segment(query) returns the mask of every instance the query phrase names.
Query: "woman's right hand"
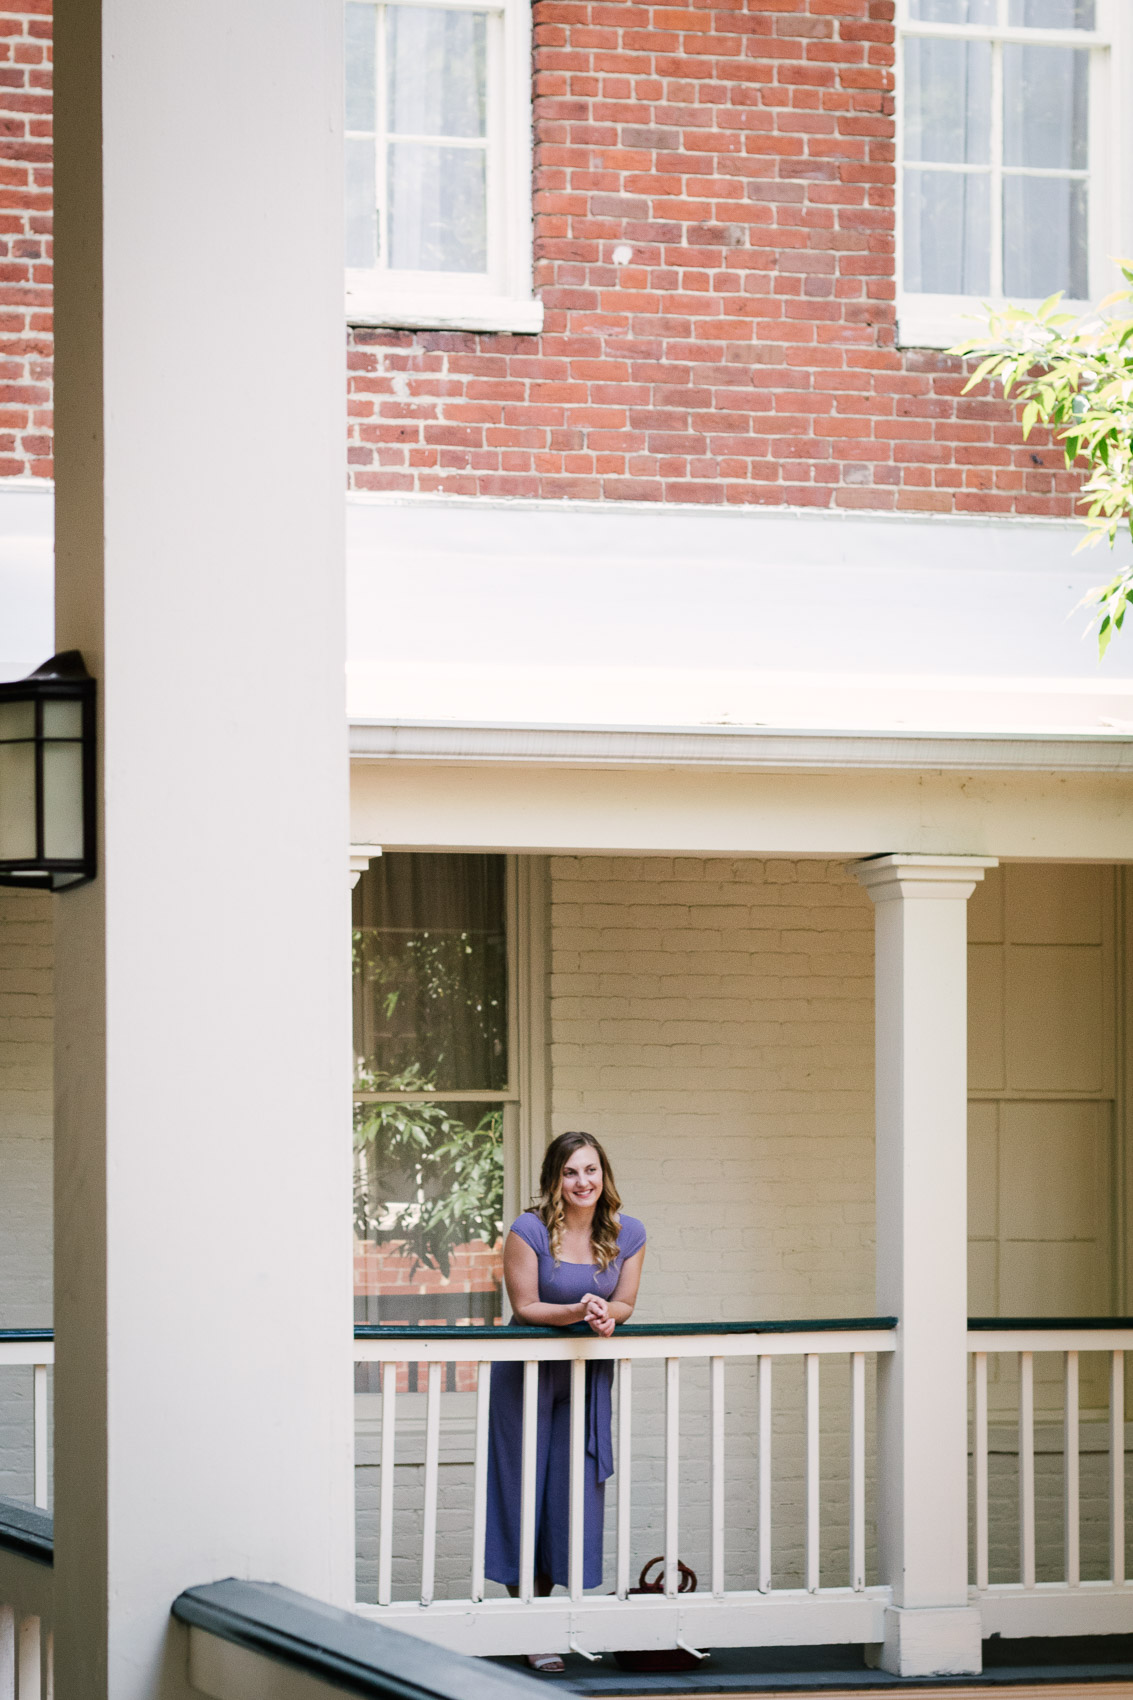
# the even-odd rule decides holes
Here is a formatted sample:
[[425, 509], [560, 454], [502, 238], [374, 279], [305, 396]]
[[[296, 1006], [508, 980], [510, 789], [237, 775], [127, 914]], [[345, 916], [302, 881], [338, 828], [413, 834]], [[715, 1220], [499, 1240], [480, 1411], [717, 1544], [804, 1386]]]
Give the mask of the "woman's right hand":
[[615, 1325], [614, 1319], [610, 1316], [607, 1301], [599, 1295], [587, 1294], [581, 1302], [582, 1312], [581, 1320], [586, 1321], [594, 1333], [607, 1338], [613, 1333]]

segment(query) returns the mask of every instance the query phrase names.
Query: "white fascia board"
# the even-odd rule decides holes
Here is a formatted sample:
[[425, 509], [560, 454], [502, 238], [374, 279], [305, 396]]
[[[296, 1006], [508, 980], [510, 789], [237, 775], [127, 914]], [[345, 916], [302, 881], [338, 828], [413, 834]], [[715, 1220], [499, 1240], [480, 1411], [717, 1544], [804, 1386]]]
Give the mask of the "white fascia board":
[[1133, 773], [1133, 736], [1125, 732], [1094, 734], [933, 734], [924, 732], [760, 729], [756, 728], [482, 724], [451, 722], [354, 720], [349, 731], [352, 761], [432, 763], [451, 765], [595, 768], [692, 768], [743, 771], [835, 771], [843, 769], [981, 772]]
[[[658, 752], [674, 733], [705, 736], [721, 729], [761, 750], [758, 763], [795, 757], [802, 733], [814, 747], [807, 762], [854, 759], [850, 747], [829, 737], [852, 732], [868, 741], [861, 760], [877, 760], [876, 739], [892, 737], [904, 753], [913, 735], [927, 735], [943, 761], [948, 738], [1098, 738], [1105, 747], [1133, 729], [1133, 644], [1114, 643], [1101, 665], [1077, 603], [1128, 554], [1075, 553], [1083, 534], [1077, 521], [821, 512], [782, 508], [369, 496], [350, 498], [348, 710], [352, 722], [402, 726], [509, 730], [508, 759], [518, 759], [516, 736], [554, 740], [557, 760], [567, 759], [566, 731], [595, 734], [581, 756], [624, 759], [626, 733]], [[699, 745], [696, 760], [721, 760], [719, 740]], [[796, 742], [770, 756], [772, 731]], [[1011, 750], [986, 757], [1011, 766], [1024, 759]], [[1029, 758], [1038, 767], [1059, 751], [1051, 744]], [[614, 730], [623, 741], [615, 757], [606, 747]]]

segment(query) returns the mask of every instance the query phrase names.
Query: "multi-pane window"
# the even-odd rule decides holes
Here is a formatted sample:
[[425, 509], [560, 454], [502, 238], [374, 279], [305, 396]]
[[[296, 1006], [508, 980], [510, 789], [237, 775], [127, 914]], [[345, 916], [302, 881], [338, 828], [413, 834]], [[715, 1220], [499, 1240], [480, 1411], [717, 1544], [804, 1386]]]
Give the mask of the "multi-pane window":
[[503, 1218], [505, 1120], [515, 1103], [507, 858], [499, 855], [393, 853], [374, 860], [355, 888], [353, 902], [354, 1013], [356, 1314], [360, 1320], [404, 1323], [494, 1320], [500, 1316], [500, 1238]]
[[531, 298], [529, 9], [516, 0], [496, 4], [387, 4], [369, 0], [346, 0], [346, 265], [348, 314], [358, 322], [475, 324], [482, 328], [537, 329], [541, 310]]
[[1071, 301], [1085, 302], [1095, 290], [1115, 233], [1106, 168], [1106, 82], [1113, 23], [1106, 0], [903, 0], [899, 92], [901, 172], [899, 214], [902, 341], [915, 341], [918, 324], [930, 341], [957, 339], [972, 299], [1040, 300], [1059, 290]]

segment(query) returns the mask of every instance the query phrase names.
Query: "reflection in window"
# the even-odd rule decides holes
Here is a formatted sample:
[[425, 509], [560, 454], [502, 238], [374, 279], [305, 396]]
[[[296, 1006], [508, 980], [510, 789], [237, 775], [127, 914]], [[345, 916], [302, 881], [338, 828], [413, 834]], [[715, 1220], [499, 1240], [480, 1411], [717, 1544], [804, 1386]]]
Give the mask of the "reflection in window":
[[484, 855], [438, 855], [402, 853], [375, 858], [354, 891], [354, 1025], [357, 1086], [370, 1089], [433, 1090], [502, 1089], [508, 1080], [507, 983], [504, 857]]
[[[902, 281], [904, 290], [921, 294], [1044, 297], [1060, 290], [1076, 300], [1089, 296], [1089, 148], [1091, 49], [1074, 45], [1074, 33], [1097, 25], [1093, 0], [909, 0], [902, 61]], [[1065, 30], [1066, 44], [1002, 40], [998, 31], [1009, 29]], [[970, 40], [946, 31], [975, 28], [986, 33]]]
[[502, 856], [400, 853], [376, 858], [355, 887], [353, 919], [355, 1091], [354, 1126], [355, 1173], [354, 1198], [356, 1320], [390, 1323], [494, 1322], [500, 1317], [504, 1123], [509, 1094], [509, 1048], [506, 859]]

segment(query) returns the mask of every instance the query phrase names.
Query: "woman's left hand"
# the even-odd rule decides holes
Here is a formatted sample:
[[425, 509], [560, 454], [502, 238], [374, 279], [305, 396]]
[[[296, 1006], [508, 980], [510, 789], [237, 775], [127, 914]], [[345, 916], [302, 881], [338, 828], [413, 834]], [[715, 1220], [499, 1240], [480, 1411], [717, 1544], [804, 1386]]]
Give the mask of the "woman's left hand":
[[587, 1307], [584, 1319], [596, 1334], [607, 1338], [614, 1332], [615, 1320], [609, 1313], [607, 1302], [600, 1295], [587, 1295]]

